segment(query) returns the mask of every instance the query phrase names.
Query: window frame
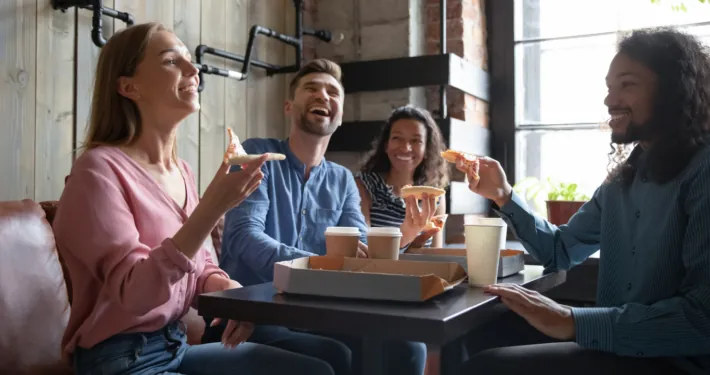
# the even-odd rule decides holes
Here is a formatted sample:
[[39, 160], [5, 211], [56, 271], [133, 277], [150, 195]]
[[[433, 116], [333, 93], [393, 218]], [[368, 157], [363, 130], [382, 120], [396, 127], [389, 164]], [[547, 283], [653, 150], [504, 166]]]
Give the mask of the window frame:
[[[542, 38], [525, 34], [521, 41], [515, 40], [516, 30], [516, 8], [515, 0], [492, 0], [486, 2], [486, 24], [490, 91], [489, 102], [489, 129], [491, 133], [491, 157], [500, 162], [512, 186], [516, 181], [516, 136], [518, 131], [540, 130], [538, 131], [555, 130], [573, 131], [599, 128], [599, 123], [539, 124], [527, 124], [518, 128], [516, 118], [518, 101], [516, 75], [516, 60], [515, 50], [517, 45], [537, 43], [555, 40], [612, 35], [618, 35], [629, 30], [616, 30]], [[527, 90], [534, 88], [540, 89], [539, 74], [534, 77], [525, 77]], [[710, 20], [677, 25], [672, 26], [683, 28], [710, 26]], [[539, 67], [539, 53], [537, 58], [523, 63]], [[521, 103], [529, 98], [519, 98]], [[531, 2], [540, 2], [540, 0], [527, 0]], [[636, 30], [649, 29], [647, 28], [637, 28]]]

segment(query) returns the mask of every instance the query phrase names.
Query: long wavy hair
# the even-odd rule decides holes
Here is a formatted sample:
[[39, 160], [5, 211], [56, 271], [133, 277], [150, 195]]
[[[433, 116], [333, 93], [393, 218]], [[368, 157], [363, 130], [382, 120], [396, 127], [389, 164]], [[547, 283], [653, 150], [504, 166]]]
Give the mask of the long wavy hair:
[[429, 112], [425, 109], [412, 106], [403, 106], [394, 110], [385, 123], [379, 136], [373, 143], [372, 151], [366, 156], [361, 171], [366, 172], [388, 173], [391, 168], [391, 163], [386, 151], [393, 124], [400, 120], [413, 120], [422, 124], [426, 130], [426, 142], [423, 160], [415, 170], [413, 178], [414, 185], [424, 185], [442, 188], [448, 187], [449, 177], [449, 170], [445, 161], [441, 156], [441, 152], [447, 150], [439, 128]]
[[[681, 172], [698, 150], [708, 143], [710, 131], [710, 57], [706, 48], [695, 37], [671, 28], [661, 28], [652, 30], [639, 30], [633, 32], [620, 41], [618, 51], [647, 67], [656, 74], [658, 82], [655, 99], [653, 118], [648, 125], [652, 125], [653, 137], [656, 141], [647, 151], [647, 163], [648, 177], [659, 183], [664, 183], [673, 179]], [[629, 146], [612, 144], [607, 182], [619, 180], [628, 187], [635, 175], [636, 167], [628, 160]]]
[[[91, 106], [90, 121], [82, 148], [89, 149], [103, 145], [122, 146], [133, 144], [142, 133], [142, 124], [140, 114], [136, 103], [120, 94], [118, 90], [118, 82], [120, 77], [124, 76], [129, 77], [135, 74], [137, 66], [143, 59], [146, 47], [153, 35], [160, 31], [171, 31], [163, 25], [155, 22], [148, 22], [131, 26], [115, 33], [101, 49], [97, 65]], [[177, 148], [174, 144], [172, 154], [173, 158], [177, 159]]]

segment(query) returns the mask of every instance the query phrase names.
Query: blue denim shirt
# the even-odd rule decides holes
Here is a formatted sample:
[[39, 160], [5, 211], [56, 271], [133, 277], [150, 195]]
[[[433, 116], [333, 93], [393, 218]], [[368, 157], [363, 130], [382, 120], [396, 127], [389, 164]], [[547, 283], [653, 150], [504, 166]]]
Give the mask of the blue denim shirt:
[[534, 215], [517, 194], [499, 210], [499, 214], [515, 232], [527, 250], [546, 267], [566, 270], [584, 261], [588, 256], [600, 250], [597, 308], [573, 308], [577, 343], [586, 348], [635, 357], [676, 357], [675, 362], [692, 373], [710, 373], [710, 147], [706, 147], [695, 155], [689, 164], [675, 179], [663, 184], [657, 184], [646, 178], [642, 150], [637, 147], [629, 158], [639, 167], [633, 182], [627, 189], [616, 181], [600, 186], [591, 199], [564, 225], [557, 227]]
[[361, 242], [366, 243], [366, 233], [368, 228], [361, 210], [359, 193], [351, 172], [343, 166], [324, 160], [311, 170], [308, 180], [304, 180], [306, 167], [291, 151], [287, 140], [265, 139], [248, 139], [243, 144], [245, 151], [250, 154], [269, 152], [284, 153], [287, 159], [281, 161], [268, 161], [262, 168], [264, 178], [258, 189], [242, 203], [227, 213], [219, 265], [233, 278], [245, 286], [272, 281], [274, 263], [301, 257], [325, 254], [325, 231], [328, 226], [345, 226], [358, 227], [361, 232]]

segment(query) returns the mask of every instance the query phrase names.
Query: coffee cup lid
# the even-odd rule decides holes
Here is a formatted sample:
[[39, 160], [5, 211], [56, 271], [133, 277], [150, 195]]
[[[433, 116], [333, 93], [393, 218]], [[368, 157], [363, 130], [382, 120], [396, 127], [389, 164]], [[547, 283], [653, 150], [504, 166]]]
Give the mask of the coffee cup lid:
[[399, 227], [374, 227], [369, 229], [368, 235], [377, 236], [402, 236], [402, 234]]
[[506, 222], [501, 218], [489, 217], [491, 218], [476, 218], [473, 222], [469, 224], [465, 224], [465, 226], [497, 226], [495, 227], [502, 226], [507, 226]]
[[325, 232], [326, 235], [340, 235], [355, 236], [359, 236], [360, 232], [359, 228], [355, 227], [327, 227], [326, 231]]

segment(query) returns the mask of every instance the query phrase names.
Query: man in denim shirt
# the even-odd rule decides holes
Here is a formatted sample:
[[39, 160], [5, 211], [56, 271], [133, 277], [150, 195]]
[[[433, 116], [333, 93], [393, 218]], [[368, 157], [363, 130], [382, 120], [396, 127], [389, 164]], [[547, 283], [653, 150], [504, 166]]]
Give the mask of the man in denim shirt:
[[[272, 281], [274, 263], [301, 257], [325, 254], [325, 229], [329, 226], [343, 226], [358, 227], [361, 232], [360, 256], [366, 256], [366, 235], [368, 228], [361, 210], [359, 193], [351, 172], [344, 167], [325, 160], [324, 156], [331, 136], [341, 123], [344, 92], [340, 79], [340, 66], [330, 61], [318, 58], [305, 65], [292, 80], [290, 87], [290, 97], [284, 108], [291, 123], [290, 137], [286, 140], [264, 139], [250, 139], [241, 144], [248, 154], [271, 152], [286, 154], [286, 160], [266, 162], [263, 168], [264, 180], [252, 195], [226, 215], [220, 265], [232, 278], [245, 286]], [[258, 326], [249, 341], [270, 345], [322, 359], [330, 363], [336, 374], [351, 374], [351, 353], [354, 357], [352, 366], [358, 366], [361, 342], [353, 337], [338, 335], [337, 341], [323, 336], [290, 330], [284, 327]], [[425, 367], [426, 349], [425, 344], [410, 342], [390, 342], [385, 344], [385, 373], [422, 375]], [[205, 341], [218, 341], [225, 327], [213, 327], [206, 332]]]
[[[627, 159], [623, 153], [612, 156], [614, 168], [592, 197], [565, 225], [555, 226], [533, 214], [506, 181], [505, 173], [496, 161], [484, 157], [470, 167], [458, 166], [472, 176], [477, 169], [481, 180], [470, 183], [471, 190], [493, 201], [500, 215], [516, 233], [527, 250], [549, 269], [570, 269], [600, 249], [597, 307], [569, 307], [519, 286], [501, 284], [487, 288], [487, 292], [498, 295], [509, 308], [529, 324], [510, 331], [511, 324], [489, 324], [489, 334], [474, 331], [470, 336], [472, 342], [491, 348], [473, 356], [466, 374], [520, 374], [520, 367], [530, 374], [709, 374], [710, 369], [710, 57], [698, 39], [674, 30], [636, 31], [620, 42], [618, 54], [612, 60], [606, 79], [608, 93], [604, 102], [610, 113], [611, 140], [614, 144], [635, 146]], [[543, 338], [531, 346], [535, 340], [521, 341], [528, 331], [538, 331]]]

